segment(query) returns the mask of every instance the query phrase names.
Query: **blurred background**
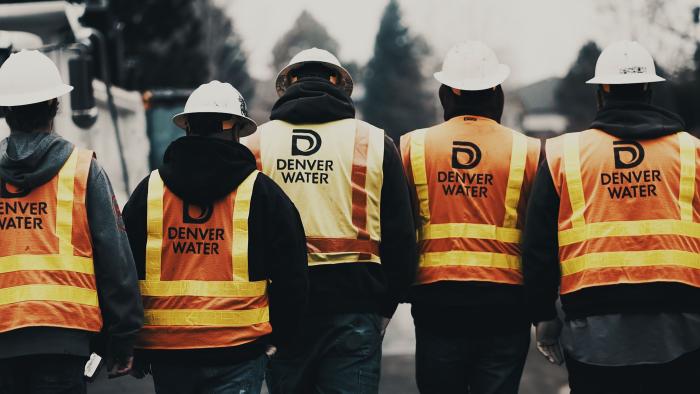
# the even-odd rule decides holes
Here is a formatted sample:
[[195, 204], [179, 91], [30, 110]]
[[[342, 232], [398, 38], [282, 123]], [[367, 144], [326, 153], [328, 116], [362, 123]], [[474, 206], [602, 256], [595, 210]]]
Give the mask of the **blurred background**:
[[[151, 169], [157, 167], [168, 144], [183, 134], [169, 120], [174, 113], [180, 112], [189, 93], [200, 84], [215, 79], [231, 83], [245, 95], [251, 115], [259, 124], [267, 120], [276, 96], [273, 81], [278, 72], [296, 52], [314, 46], [336, 53], [357, 82], [353, 96], [360, 117], [384, 129], [397, 141], [402, 133], [439, 122], [443, 118], [437, 95], [438, 83], [432, 78], [449, 46], [468, 39], [482, 40], [494, 49], [502, 62], [510, 65], [513, 73], [504, 86], [507, 99], [502, 123], [532, 136], [543, 138], [587, 128], [596, 111], [594, 88], [583, 83], [593, 75], [596, 58], [605, 45], [621, 39], [636, 39], [652, 53], [667, 83], [655, 85], [654, 102], [681, 114], [690, 133], [700, 133], [700, 0], [528, 0], [443, 0], [436, 2], [417, 0], [283, 0], [85, 0], [64, 2], [0, 1], [0, 64], [11, 52], [23, 49], [41, 49], [57, 63], [63, 75], [76, 89], [62, 100], [56, 130], [79, 145], [93, 149], [111, 177], [118, 199], [123, 205], [132, 189]], [[412, 321], [407, 307], [402, 305], [386, 337], [382, 393], [414, 393]], [[523, 380], [522, 393], [566, 393], [564, 369], [548, 365], [532, 351]], [[150, 392], [150, 382], [126, 378], [114, 382], [98, 381], [90, 391], [99, 393]], [[6, 123], [0, 120], [0, 137], [7, 133]]]

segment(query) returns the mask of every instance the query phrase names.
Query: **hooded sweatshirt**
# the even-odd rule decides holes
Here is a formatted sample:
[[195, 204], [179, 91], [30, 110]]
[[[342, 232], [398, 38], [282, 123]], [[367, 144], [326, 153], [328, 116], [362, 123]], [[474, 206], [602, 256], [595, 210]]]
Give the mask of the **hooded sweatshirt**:
[[[240, 346], [225, 348], [185, 350], [150, 350], [137, 353], [152, 362], [173, 362], [197, 365], [220, 365], [246, 361], [260, 356], [268, 343], [284, 348], [296, 332], [306, 305], [308, 287], [306, 249], [304, 231], [298, 212], [293, 204], [276, 184], [263, 174], [259, 174], [254, 184], [248, 221], [249, 225], [249, 276], [251, 281], [271, 280], [268, 290], [272, 335]], [[187, 136], [172, 142], [165, 152], [163, 164], [159, 171], [166, 187], [182, 200], [197, 205], [207, 205], [229, 195], [245, 180], [256, 167], [254, 156], [246, 147], [236, 142], [201, 136]], [[148, 180], [147, 176], [137, 187], [124, 209], [124, 218], [140, 280], [145, 278], [145, 257], [147, 233], [146, 225]]]
[[[62, 354], [87, 357], [90, 353], [90, 339], [100, 339], [97, 343], [106, 344], [107, 349], [94, 349], [102, 351], [107, 350], [112, 357], [122, 360], [131, 354], [135, 336], [142, 325], [143, 313], [133, 259], [120, 213], [108, 177], [94, 158], [91, 164], [87, 186], [86, 207], [92, 242], [95, 274], [100, 307], [104, 323], [102, 336], [96, 338], [93, 334], [78, 330], [46, 327], [24, 328], [0, 334], [0, 358], [45, 354]], [[23, 189], [32, 189], [49, 181], [55, 177], [72, 152], [74, 145], [54, 133], [28, 133], [15, 131], [0, 144], [0, 180], [10, 183]]]
[[[562, 339], [567, 355], [582, 363], [604, 366], [622, 366], [667, 363], [700, 347], [700, 302], [696, 296], [697, 290], [677, 283], [650, 283], [646, 284], [607, 286], [582, 290], [577, 298], [567, 297], [563, 305], [567, 320]], [[527, 220], [523, 241], [523, 266], [530, 318], [534, 323], [550, 320], [557, 316], [555, 305], [560, 277], [557, 240], [559, 200], [548, 166], [544, 163], [537, 174], [527, 213], [528, 217], [538, 220]], [[648, 103], [650, 97], [638, 99], [619, 99], [607, 96], [591, 127], [620, 138], [635, 140], [652, 139], [674, 134], [683, 130], [685, 126], [679, 115]]]
[[[387, 135], [384, 142], [384, 153], [382, 165], [383, 175], [380, 208], [381, 241], [379, 249], [381, 264], [368, 263], [323, 265], [310, 267], [310, 312], [316, 314], [353, 313], [378, 313], [390, 319], [400, 301], [404, 301], [417, 271], [417, 255], [414, 225], [408, 187], [398, 151], [393, 141]], [[318, 124], [355, 117], [355, 109], [351, 98], [327, 80], [314, 77], [307, 77], [289, 87], [274, 105], [270, 118], [296, 124]]]

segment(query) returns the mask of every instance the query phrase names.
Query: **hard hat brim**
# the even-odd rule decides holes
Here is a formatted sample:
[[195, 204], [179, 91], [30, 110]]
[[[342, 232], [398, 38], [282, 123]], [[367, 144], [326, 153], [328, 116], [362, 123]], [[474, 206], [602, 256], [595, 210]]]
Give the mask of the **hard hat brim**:
[[503, 83], [507, 79], [510, 74], [510, 67], [504, 64], [499, 64], [497, 68], [488, 76], [484, 78], [469, 78], [457, 79], [446, 74], [445, 72], [441, 71], [434, 73], [434, 78], [441, 83], [452, 88], [467, 91], [476, 91], [490, 89]]
[[45, 90], [15, 94], [2, 94], [0, 91], [0, 106], [6, 106], [10, 107], [15, 106], [19, 106], [33, 104], [49, 100], [60, 97], [72, 91], [73, 87], [67, 84], [63, 84]]
[[625, 74], [627, 75], [603, 76], [597, 76], [585, 82], [588, 84], [599, 84], [614, 85], [631, 84], [648, 83], [663, 82], [667, 80], [657, 75], [635, 74]]
[[236, 120], [244, 122], [244, 126], [240, 128], [238, 133], [239, 137], [243, 137], [248, 136], [254, 133], [257, 129], [257, 123], [252, 119], [248, 117], [230, 113], [226, 112], [200, 111], [189, 111], [179, 113], [173, 116], [172, 120], [175, 125], [183, 130], [187, 130], [187, 121], [186, 117], [188, 114], [201, 113], [222, 114], [229, 115], [233, 118], [238, 119]]
[[288, 87], [288, 77], [289, 72], [300, 67], [304, 64], [315, 63], [322, 64], [338, 72], [341, 76], [340, 87], [348, 96], [351, 96], [354, 85], [352, 78], [348, 71], [344, 68], [335, 64], [321, 61], [311, 61], [307, 62], [294, 63], [287, 66], [280, 71], [277, 75], [275, 85], [278, 96], [282, 96]]

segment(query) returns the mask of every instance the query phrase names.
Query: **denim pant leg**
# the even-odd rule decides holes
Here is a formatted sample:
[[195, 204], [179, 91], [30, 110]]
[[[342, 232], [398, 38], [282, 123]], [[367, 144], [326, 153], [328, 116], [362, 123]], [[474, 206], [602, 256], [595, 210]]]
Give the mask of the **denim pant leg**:
[[336, 394], [378, 394], [380, 376], [382, 339], [381, 330], [381, 317], [371, 313], [362, 314], [345, 314], [337, 316], [335, 324], [337, 334], [331, 346], [326, 350], [319, 361], [315, 391], [319, 394], [331, 393]]
[[151, 364], [151, 373], [153, 378], [155, 394], [189, 394], [196, 393], [201, 383], [201, 368], [196, 366], [177, 364], [172, 364], [157, 362]]
[[518, 394], [520, 382], [529, 348], [530, 340], [530, 331], [528, 327], [519, 332], [510, 334], [502, 334], [483, 337], [475, 337], [473, 341], [480, 341], [474, 346], [478, 348], [478, 356], [473, 360], [472, 377], [470, 384], [470, 393], [477, 394]]
[[78, 356], [62, 355], [34, 355], [0, 360], [0, 394], [86, 394], [86, 383], [83, 377], [84, 368], [87, 358]]
[[421, 394], [467, 393], [469, 386], [467, 354], [469, 350], [465, 348], [463, 338], [445, 338], [428, 330], [416, 327], [416, 383]]

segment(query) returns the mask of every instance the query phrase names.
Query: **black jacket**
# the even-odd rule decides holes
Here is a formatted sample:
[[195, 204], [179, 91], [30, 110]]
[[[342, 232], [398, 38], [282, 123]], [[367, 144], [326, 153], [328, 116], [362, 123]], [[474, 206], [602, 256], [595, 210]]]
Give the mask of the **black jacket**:
[[[388, 317], [392, 316], [399, 302], [405, 299], [408, 290], [414, 279], [417, 268], [414, 225], [407, 183], [397, 148], [390, 138], [386, 136], [382, 166], [384, 177], [381, 193], [380, 214], [381, 237], [380, 252], [381, 264], [367, 263], [327, 265], [310, 267], [310, 311], [314, 313], [373, 312]], [[294, 124], [316, 124], [355, 117], [353, 101], [344, 93], [326, 81], [318, 78], [306, 78], [288, 88], [284, 95], [275, 103], [270, 118], [285, 121]]]
[[[269, 290], [270, 315], [273, 332], [271, 338], [265, 337], [245, 345], [220, 349], [161, 351], [143, 352], [148, 360], [175, 360], [180, 362], [198, 364], [228, 364], [246, 360], [259, 356], [269, 342], [281, 347], [286, 346], [295, 334], [306, 306], [308, 287], [306, 249], [303, 227], [296, 208], [277, 185], [261, 173], [254, 184], [249, 217], [249, 275], [251, 281], [268, 279], [272, 281]], [[251, 152], [239, 143], [204, 137], [190, 136], [173, 141], [166, 151], [163, 166], [159, 170], [166, 187], [183, 200], [192, 203], [207, 204], [227, 196], [255, 169], [255, 160]], [[144, 278], [145, 265], [147, 196], [148, 176], [137, 187], [124, 209], [124, 217], [140, 280]]]
[[[528, 329], [529, 323], [525, 309], [523, 286], [473, 281], [440, 281], [429, 284], [416, 286], [411, 291], [412, 312], [416, 326], [442, 336], [460, 336], [478, 334], [509, 333]], [[459, 96], [453, 94], [451, 88], [442, 84], [439, 94], [444, 111], [444, 119], [448, 120], [461, 115], [470, 115], [483, 116], [500, 122], [504, 104], [503, 92], [500, 86], [494, 89], [472, 92], [464, 92]]]
[[[556, 190], [547, 163], [543, 163], [538, 171], [529, 203], [523, 243], [523, 268], [531, 322], [550, 320], [556, 316], [555, 304], [558, 294], [560, 275], [558, 252], [558, 219], [560, 200]], [[610, 313], [647, 312], [700, 311], [700, 299], [697, 295], [697, 289], [685, 285], [673, 283], [650, 283], [629, 285], [619, 284], [584, 289], [562, 297], [562, 305], [568, 319]], [[684, 129], [683, 120], [676, 114], [643, 102], [609, 99], [597, 115], [591, 127], [621, 138], [636, 140], [656, 138], [676, 133]]]
[[[42, 354], [66, 354], [85, 357], [89, 356], [91, 339], [96, 345], [94, 349], [104, 356], [106, 351], [108, 357], [122, 360], [131, 355], [134, 339], [142, 325], [143, 313], [136, 275], [133, 265], [132, 255], [118, 206], [108, 178], [103, 168], [93, 159], [90, 168], [87, 186], [86, 207], [93, 249], [94, 269], [100, 308], [103, 319], [103, 335], [96, 336], [84, 331], [51, 327], [24, 328], [0, 334], [0, 358]], [[11, 183], [24, 189], [32, 189], [49, 181], [58, 173], [74, 148], [73, 144], [54, 133], [36, 133], [14, 132], [0, 146], [0, 180]]]

